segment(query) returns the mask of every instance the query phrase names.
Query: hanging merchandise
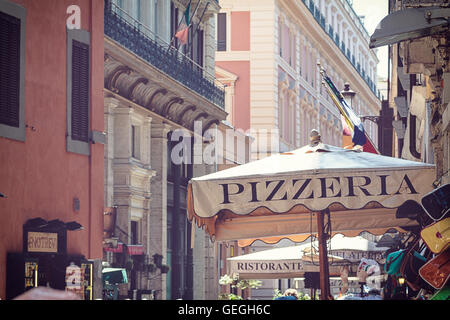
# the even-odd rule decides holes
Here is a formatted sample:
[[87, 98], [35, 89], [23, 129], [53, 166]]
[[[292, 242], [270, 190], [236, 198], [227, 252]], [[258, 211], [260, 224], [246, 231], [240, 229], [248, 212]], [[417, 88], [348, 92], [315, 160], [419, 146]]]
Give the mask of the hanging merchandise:
[[[411, 289], [415, 291], [419, 291], [422, 287], [426, 286], [422, 279], [419, 275], [419, 270], [426, 262], [431, 253], [427, 250], [425, 245], [420, 243], [420, 237], [416, 236], [416, 238], [409, 244], [400, 268], [400, 272], [408, 285]], [[424, 252], [425, 256], [421, 254]]]
[[450, 274], [450, 251], [449, 249], [444, 252], [436, 256], [423, 265], [419, 270], [419, 273], [423, 280], [424, 280], [435, 289], [442, 289], [447, 282], [449, 278]]
[[446, 184], [430, 192], [424, 196], [421, 201], [422, 205], [426, 212], [434, 221], [438, 221], [446, 217], [450, 211], [450, 184]]
[[389, 275], [398, 276], [400, 276], [400, 268], [404, 257], [405, 251], [406, 250], [402, 249], [388, 254], [384, 267], [385, 272]]
[[449, 247], [450, 241], [450, 217], [434, 223], [431, 225], [422, 229], [421, 234], [420, 232], [422, 238], [428, 247], [433, 253], [438, 254], [444, 251]]
[[447, 286], [442, 289], [436, 292], [430, 299], [431, 300], [450, 300], [450, 287], [448, 286]]

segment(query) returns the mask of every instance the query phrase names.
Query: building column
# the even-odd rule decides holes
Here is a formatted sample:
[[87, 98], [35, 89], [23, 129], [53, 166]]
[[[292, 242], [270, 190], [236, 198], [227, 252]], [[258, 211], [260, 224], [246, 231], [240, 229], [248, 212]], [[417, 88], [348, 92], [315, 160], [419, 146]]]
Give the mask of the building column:
[[114, 109], [120, 105], [119, 100], [111, 97], [105, 97], [104, 102], [104, 118], [106, 138], [105, 151], [105, 193], [104, 197], [105, 207], [112, 207], [114, 204], [114, 187], [113, 170], [114, 148]]
[[[193, 240], [193, 267], [194, 285], [193, 300], [214, 300], [218, 298], [219, 290], [219, 286], [217, 280], [219, 279], [217, 261], [217, 243], [213, 243], [210, 239], [209, 235], [203, 230], [194, 225], [192, 229], [193, 232], [192, 237], [188, 242], [191, 243], [191, 239]], [[217, 171], [217, 167], [215, 164], [195, 163], [193, 166], [193, 177], [203, 176]], [[205, 149], [206, 145], [205, 145], [198, 146]]]
[[130, 140], [131, 142], [131, 115], [133, 110], [127, 106], [118, 105], [114, 110], [114, 125], [113, 172], [114, 203], [117, 207], [116, 220], [116, 228], [115, 232], [120, 241], [127, 244], [130, 241], [129, 236], [129, 223], [131, 216], [131, 198], [132, 194], [130, 188], [129, 163], [131, 155]]
[[[163, 264], [166, 264], [167, 244], [167, 162], [168, 153], [167, 155], [167, 135], [172, 127], [161, 122], [153, 121], [151, 128], [151, 164], [152, 168], [156, 173], [151, 182], [151, 189], [152, 199], [150, 204], [151, 210], [149, 218], [149, 257], [156, 253], [163, 256]], [[166, 300], [166, 274], [161, 274], [151, 279], [149, 284], [151, 289], [156, 290], [157, 299]]]

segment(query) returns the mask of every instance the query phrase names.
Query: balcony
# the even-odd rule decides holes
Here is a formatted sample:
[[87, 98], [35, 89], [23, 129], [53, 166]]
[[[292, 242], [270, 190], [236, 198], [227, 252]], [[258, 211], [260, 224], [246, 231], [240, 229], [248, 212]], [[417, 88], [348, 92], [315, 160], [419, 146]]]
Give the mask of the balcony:
[[345, 54], [346, 53], [346, 49], [344, 41], [342, 41], [340, 47], [341, 51]]
[[340, 38], [338, 33], [335, 34], [335, 39], [334, 40], [335, 44], [339, 47], [340, 42]]
[[318, 8], [319, 7], [314, 6], [314, 16], [317, 22], [320, 24], [320, 18], [321, 14]]
[[309, 9], [310, 11], [313, 15], [314, 17], [315, 7], [315, 6], [313, 2], [311, 1], [309, 1]]
[[320, 15], [320, 24], [325, 31], [326, 26], [325, 19], [325, 18], [321, 12]]
[[332, 26], [330, 25], [329, 24], [329, 28], [328, 33], [329, 35], [333, 40], [334, 36], [334, 30]]
[[177, 50], [161, 40], [156, 41], [157, 36], [151, 37], [151, 31], [138, 21], [129, 16], [123, 11], [109, 0], [105, 0], [104, 25], [104, 29], [105, 35], [137, 55], [156, 68], [193, 91], [202, 96], [219, 107], [224, 109], [225, 92], [223, 87], [216, 84], [214, 76], [207, 74], [206, 70], [184, 55]]
[[[377, 90], [376, 85], [364, 74], [360, 64], [356, 63], [354, 55], [350, 53], [350, 49], [346, 48], [345, 43], [340, 41], [340, 38], [337, 32], [335, 34], [333, 27], [330, 25], [328, 25], [328, 31], [325, 23], [325, 19], [321, 13], [318, 7], [314, 5], [313, 1], [309, 1], [307, 5], [306, 0], [301, 0], [311, 13], [313, 17], [336, 45], [344, 55], [347, 59], [353, 66], [361, 77], [366, 83], [375, 96], [381, 99], [381, 96], [379, 90]], [[341, 0], [345, 8], [349, 13], [353, 13], [352, 18], [354, 14], [356, 18], [357, 17], [348, 1], [349, 0]], [[368, 36], [367, 31], [362, 27], [363, 31], [363, 35]], [[360, 21], [358, 16], [359, 23]]]

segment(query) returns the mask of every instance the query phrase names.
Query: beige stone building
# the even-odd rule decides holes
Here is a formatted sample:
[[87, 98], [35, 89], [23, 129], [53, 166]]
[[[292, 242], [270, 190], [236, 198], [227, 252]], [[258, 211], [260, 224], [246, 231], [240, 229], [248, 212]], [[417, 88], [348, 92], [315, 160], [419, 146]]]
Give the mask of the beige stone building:
[[[226, 84], [225, 109], [228, 113], [227, 119], [234, 127], [249, 133], [255, 140], [252, 145], [252, 161], [275, 153], [288, 151], [308, 144], [311, 130], [318, 129], [325, 143], [338, 146], [343, 146], [341, 119], [338, 110], [322, 86], [318, 61], [339, 89], [343, 91], [345, 83], [349, 83], [351, 88], [356, 94], [352, 106], [358, 116], [378, 116], [381, 108], [380, 94], [376, 86], [378, 60], [374, 51], [369, 49], [369, 36], [360, 19], [352, 8], [349, 1], [311, 0], [261, 0], [257, 1], [237, 0], [219, 0], [221, 8], [217, 18], [216, 77]], [[236, 292], [246, 297], [271, 299], [275, 288], [283, 290], [294, 285], [293, 279], [265, 280], [259, 290]], [[235, 241], [220, 246], [221, 275], [228, 273], [226, 258], [270, 247], [258, 241], [250, 247], [239, 248]], [[365, 121], [364, 125], [373, 142], [378, 145], [377, 123]], [[230, 288], [221, 288], [223, 293], [229, 292]]]
[[[228, 73], [228, 78], [232, 83], [232, 88], [227, 87], [227, 99], [232, 102], [226, 104], [229, 120], [235, 127], [250, 131], [255, 138], [253, 159], [264, 157], [272, 152], [285, 151], [305, 145], [309, 142], [309, 133], [314, 128], [319, 130], [325, 143], [342, 146], [341, 120], [338, 112], [321, 83], [318, 62], [323, 66], [339, 90], [343, 90], [346, 82], [350, 84], [351, 89], [357, 93], [353, 105], [357, 115], [366, 116], [377, 116], [381, 107], [380, 94], [376, 87], [377, 79], [377, 58], [375, 52], [368, 48], [369, 35], [348, 1], [310, 0], [301, 1], [265, 0], [258, 1], [220, 0], [221, 10], [217, 17], [217, 33], [216, 72], [219, 67], [222, 74]], [[376, 146], [378, 137], [376, 123], [366, 121], [365, 127]], [[263, 134], [268, 143], [258, 141]], [[268, 150], [263, 149], [264, 144], [268, 144]]]
[[207, 174], [218, 169], [217, 163], [202, 159], [203, 151], [210, 145], [211, 139], [204, 139], [206, 130], [227, 130], [222, 122], [226, 117], [223, 86], [214, 77], [215, 41], [215, 14], [220, 10], [217, 1], [191, 1], [193, 24], [190, 33], [188, 43], [175, 49], [179, 44], [175, 41], [169, 46], [188, 1], [146, 1], [117, 0], [105, 2], [105, 80], [104, 84], [105, 104], [105, 129], [107, 133], [107, 143], [105, 149], [105, 205], [115, 218], [115, 227], [105, 236], [104, 264], [111, 267], [127, 268], [129, 285], [122, 285], [121, 296], [127, 295], [131, 298], [153, 297], [157, 299], [216, 299], [218, 294], [216, 246], [200, 229], [193, 228], [186, 215], [186, 186], [191, 177]]

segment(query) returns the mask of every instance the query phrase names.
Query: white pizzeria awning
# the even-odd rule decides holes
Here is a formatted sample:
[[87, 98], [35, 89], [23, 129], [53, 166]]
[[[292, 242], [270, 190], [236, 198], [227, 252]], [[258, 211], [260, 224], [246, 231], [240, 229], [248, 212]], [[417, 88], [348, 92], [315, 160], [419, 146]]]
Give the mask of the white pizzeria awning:
[[408, 219], [396, 219], [396, 209], [409, 199], [420, 203], [421, 197], [432, 190], [435, 177], [435, 169], [433, 165], [335, 147], [320, 143], [316, 147], [307, 146], [288, 153], [274, 155], [260, 160], [204, 176], [192, 179], [188, 189], [188, 213], [190, 219], [195, 219], [199, 227], [205, 227], [206, 231], [217, 240], [233, 240], [290, 235], [304, 235], [305, 240], [309, 234], [317, 232], [317, 224], [311, 222], [315, 212], [329, 209], [331, 213], [331, 229], [334, 233], [342, 233], [348, 236], [354, 236], [365, 230], [379, 235], [391, 228], [398, 228], [417, 225], [416, 221]]

